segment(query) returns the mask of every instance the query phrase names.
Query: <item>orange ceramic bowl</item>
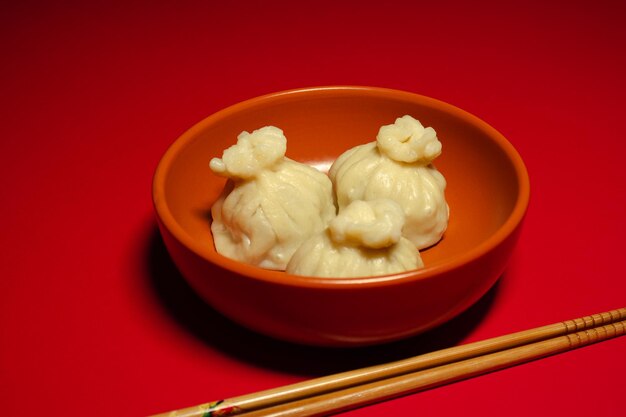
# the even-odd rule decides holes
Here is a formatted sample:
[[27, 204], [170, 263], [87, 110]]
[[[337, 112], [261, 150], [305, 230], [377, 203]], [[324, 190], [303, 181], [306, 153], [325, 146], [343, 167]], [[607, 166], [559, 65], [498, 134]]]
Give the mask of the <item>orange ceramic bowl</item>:
[[[358, 346], [392, 341], [417, 334], [447, 321], [462, 312], [484, 295], [502, 274], [516, 242], [529, 200], [529, 180], [523, 161], [510, 143], [494, 129], [473, 115], [441, 101], [406, 92], [380, 88], [339, 86], [293, 90], [259, 97], [231, 106], [204, 119], [185, 133], [167, 150], [156, 170], [153, 187], [153, 198], [162, 237], [173, 260], [193, 288], [214, 308], [242, 325], [273, 337], [298, 343], [328, 346]], [[225, 185], [225, 180], [213, 174], [208, 167], [211, 158], [221, 156], [224, 149], [234, 144], [239, 133], [270, 125], [282, 128], [287, 138], [287, 156], [294, 160], [319, 166], [326, 166], [347, 149], [374, 140], [379, 128], [407, 113], [436, 130], [444, 151], [434, 163], [447, 180], [446, 196], [450, 209], [450, 221], [443, 240], [435, 246], [422, 252], [425, 268], [400, 274], [352, 279], [334, 279], [296, 276], [251, 266], [223, 257], [215, 251], [210, 228], [210, 208]]]

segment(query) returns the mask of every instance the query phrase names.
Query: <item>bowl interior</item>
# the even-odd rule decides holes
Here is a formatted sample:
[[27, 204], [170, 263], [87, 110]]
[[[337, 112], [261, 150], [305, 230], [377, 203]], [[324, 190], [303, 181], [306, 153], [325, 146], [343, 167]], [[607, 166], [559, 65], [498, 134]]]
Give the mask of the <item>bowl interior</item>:
[[208, 165], [211, 158], [221, 156], [224, 149], [235, 143], [237, 135], [244, 130], [251, 131], [267, 125], [281, 127], [287, 138], [287, 156], [294, 160], [319, 166], [327, 166], [338, 156], [349, 148], [375, 140], [379, 127], [391, 123], [398, 117], [408, 114], [435, 129], [443, 146], [443, 153], [434, 163], [447, 180], [446, 196], [450, 209], [450, 220], [444, 239], [433, 247], [421, 252], [427, 271], [451, 261], [482, 244], [497, 232], [511, 215], [520, 197], [520, 167], [521, 161], [509, 143], [487, 124], [461, 110], [438, 101], [417, 95], [390, 90], [362, 88], [321, 88], [281, 93], [244, 102], [217, 113], [197, 124], [169, 149], [157, 177], [162, 179], [162, 198], [180, 237], [203, 257], [223, 265], [233, 264], [215, 252], [210, 229], [210, 208], [226, 182], [211, 172]]

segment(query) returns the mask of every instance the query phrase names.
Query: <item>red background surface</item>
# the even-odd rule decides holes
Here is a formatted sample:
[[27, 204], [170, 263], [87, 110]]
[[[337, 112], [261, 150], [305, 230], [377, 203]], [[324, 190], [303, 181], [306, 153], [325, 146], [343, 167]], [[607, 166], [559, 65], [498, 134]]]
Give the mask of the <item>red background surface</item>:
[[[0, 414], [10, 416], [46, 415], [139, 416], [224, 398], [625, 306], [624, 132], [626, 53], [625, 9], [623, 2], [526, 2], [517, 6], [502, 2], [338, 2], [136, 2], [5, 2], [0, 9], [0, 103], [0, 180], [2, 188], [0, 254]], [[234, 325], [200, 301], [186, 285], [170, 261], [157, 233], [151, 203], [151, 179], [159, 158], [179, 134], [204, 117], [234, 102], [277, 90], [331, 84], [369, 85], [396, 88], [438, 98], [478, 115], [505, 135], [522, 154], [531, 176], [532, 197], [525, 228], [511, 264], [496, 286], [467, 313], [427, 334], [390, 345], [350, 350], [308, 348], [271, 340]], [[424, 415], [526, 416], [530, 415], [623, 416], [626, 337], [532, 363], [347, 413], [351, 416]]]

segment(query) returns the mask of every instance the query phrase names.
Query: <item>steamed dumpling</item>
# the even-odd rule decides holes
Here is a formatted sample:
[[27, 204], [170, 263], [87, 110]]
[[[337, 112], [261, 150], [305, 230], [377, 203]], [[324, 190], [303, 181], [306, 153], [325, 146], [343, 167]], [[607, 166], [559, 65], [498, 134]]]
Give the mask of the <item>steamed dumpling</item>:
[[336, 211], [332, 193], [332, 185], [328, 177], [316, 169], [285, 157], [286, 139], [281, 129], [268, 125], [251, 133], [243, 132], [237, 137], [237, 143], [224, 151], [222, 158], [213, 158], [210, 163], [211, 170], [217, 174], [229, 178], [226, 188], [211, 210], [213, 221], [211, 226], [216, 250], [222, 255], [243, 262], [269, 269], [284, 270], [294, 252], [306, 238], [324, 230]]
[[402, 208], [392, 200], [355, 201], [343, 209], [329, 224], [328, 229], [307, 239], [294, 254], [286, 269], [288, 273], [298, 275], [328, 277], [355, 277], [372, 276], [398, 273], [423, 267], [423, 263], [419, 254], [413, 243], [403, 237], [401, 233], [405, 218]]
[[355, 147], [343, 153], [330, 168], [329, 175], [334, 185], [339, 211], [354, 201], [387, 198], [396, 201], [402, 208], [406, 217], [406, 222], [402, 232], [419, 250], [435, 244], [441, 239], [447, 227], [449, 215], [449, 210], [445, 197], [446, 180], [440, 172], [432, 165], [432, 161], [441, 153], [442, 147], [433, 128], [424, 126], [411, 116], [407, 115], [397, 119], [394, 124], [381, 127], [376, 141]]

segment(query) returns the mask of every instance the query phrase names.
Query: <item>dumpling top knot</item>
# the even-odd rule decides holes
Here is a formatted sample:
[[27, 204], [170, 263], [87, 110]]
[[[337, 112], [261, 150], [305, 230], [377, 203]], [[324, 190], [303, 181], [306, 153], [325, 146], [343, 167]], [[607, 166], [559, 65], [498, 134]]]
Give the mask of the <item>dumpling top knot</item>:
[[237, 143], [224, 151], [222, 158], [213, 158], [210, 162], [210, 167], [213, 172], [219, 175], [232, 178], [249, 179], [255, 177], [263, 170], [270, 168], [284, 158], [286, 151], [286, 138], [281, 129], [273, 126], [267, 126], [256, 130], [251, 133], [245, 131], [239, 134], [237, 138]]
[[337, 243], [377, 249], [385, 248], [395, 244], [402, 238], [402, 231], [405, 221], [405, 216], [401, 207], [394, 201], [387, 199], [377, 199], [369, 201], [356, 200], [343, 209], [329, 224], [330, 235], [333, 241]]
[[419, 121], [408, 115], [397, 118], [394, 124], [386, 125], [381, 127], [377, 136], [377, 144], [378, 148], [383, 154], [392, 159], [399, 162], [412, 163], [416, 162], [421, 164], [428, 165], [437, 157], [441, 154], [442, 148], [442, 144], [438, 139], [435, 130], [431, 127], [424, 127]]

